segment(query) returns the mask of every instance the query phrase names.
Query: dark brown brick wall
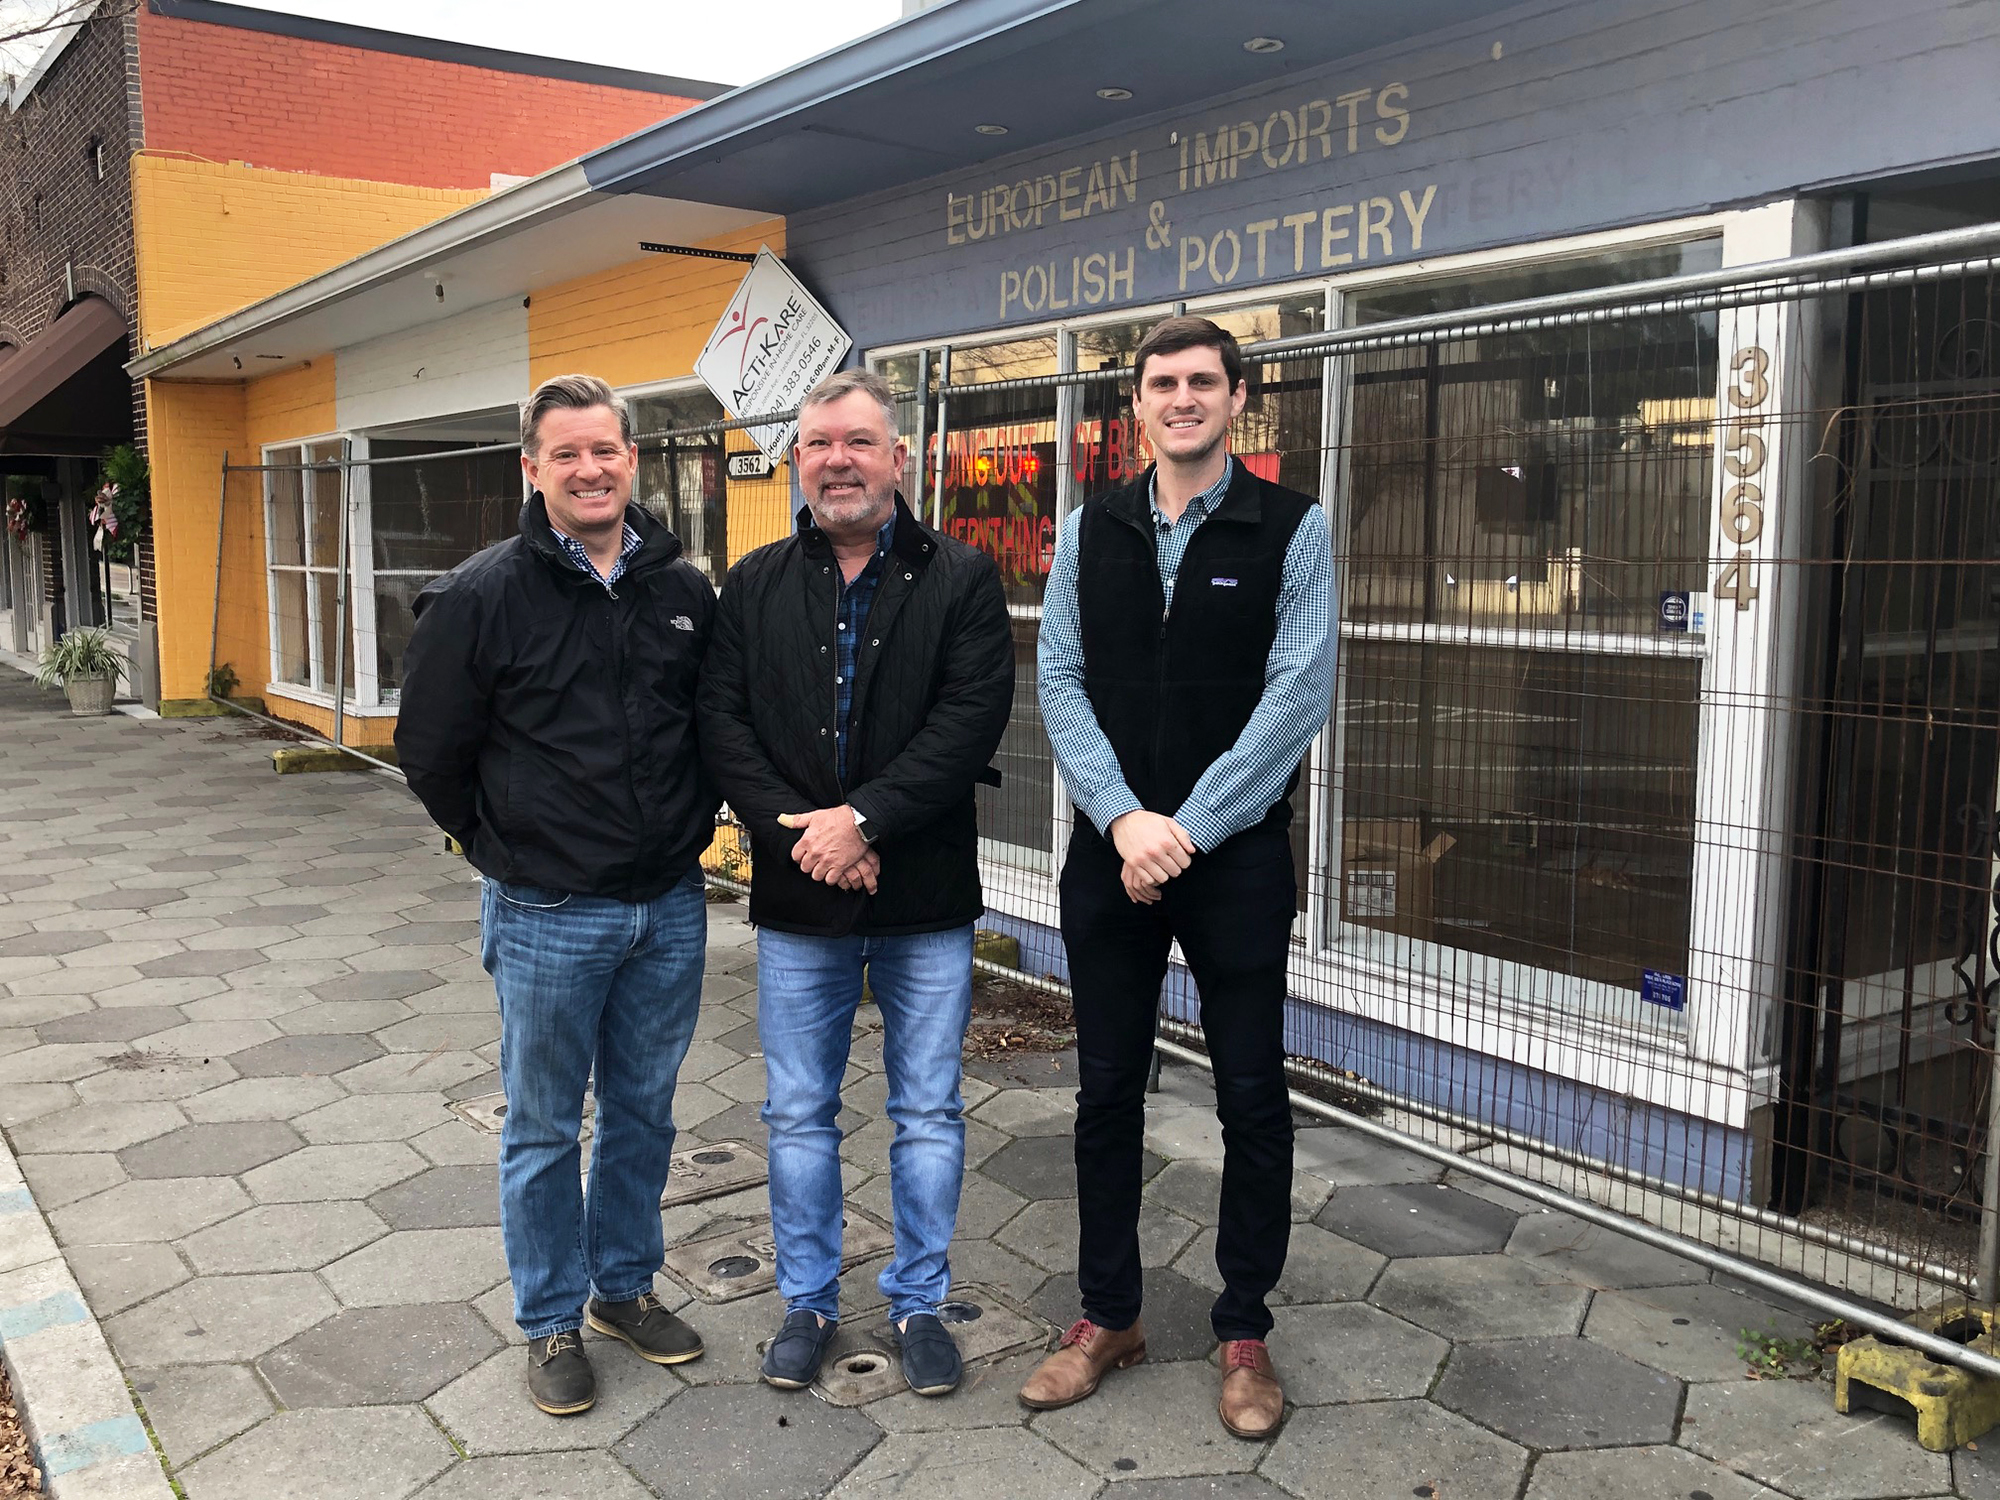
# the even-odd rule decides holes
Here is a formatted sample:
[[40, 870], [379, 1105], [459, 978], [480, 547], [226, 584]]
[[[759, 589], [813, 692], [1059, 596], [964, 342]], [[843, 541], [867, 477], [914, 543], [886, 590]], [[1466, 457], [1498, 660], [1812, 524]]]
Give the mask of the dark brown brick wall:
[[[36, 337], [75, 299], [94, 294], [114, 304], [132, 322], [136, 295], [129, 159], [138, 146], [135, 47], [136, 32], [129, 5], [115, 1], [86, 23], [19, 107], [0, 114], [0, 338], [22, 345]], [[142, 392], [135, 387], [133, 401], [137, 438], [143, 444]], [[101, 178], [92, 152], [93, 142], [104, 148]], [[44, 579], [44, 588], [56, 589], [60, 574]]]

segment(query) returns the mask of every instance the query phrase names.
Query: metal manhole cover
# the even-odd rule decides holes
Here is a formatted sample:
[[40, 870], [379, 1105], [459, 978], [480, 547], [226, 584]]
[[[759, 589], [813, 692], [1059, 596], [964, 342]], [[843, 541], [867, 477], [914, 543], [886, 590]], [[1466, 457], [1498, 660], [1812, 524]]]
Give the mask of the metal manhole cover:
[[727, 1141], [703, 1144], [674, 1154], [670, 1160], [669, 1177], [660, 1201], [663, 1208], [692, 1203], [753, 1187], [767, 1181], [768, 1165], [763, 1153], [743, 1142]]
[[[908, 1389], [900, 1367], [900, 1334], [879, 1305], [875, 1311], [848, 1320], [837, 1333], [813, 1389], [832, 1405], [856, 1407]], [[939, 1319], [950, 1326], [967, 1369], [1049, 1343], [1052, 1327], [992, 1289], [981, 1285], [954, 1286], [950, 1299], [938, 1306]]]
[[[664, 1269], [706, 1302], [727, 1302], [776, 1286], [775, 1246], [769, 1217], [764, 1217], [668, 1250]], [[842, 1268], [893, 1249], [893, 1231], [870, 1216], [851, 1207], [845, 1211]], [[739, 1262], [750, 1262], [749, 1269], [743, 1269]]]
[[751, 1275], [757, 1272], [762, 1263], [756, 1256], [726, 1256], [711, 1263], [708, 1267], [710, 1274], [720, 1279], [731, 1280]]

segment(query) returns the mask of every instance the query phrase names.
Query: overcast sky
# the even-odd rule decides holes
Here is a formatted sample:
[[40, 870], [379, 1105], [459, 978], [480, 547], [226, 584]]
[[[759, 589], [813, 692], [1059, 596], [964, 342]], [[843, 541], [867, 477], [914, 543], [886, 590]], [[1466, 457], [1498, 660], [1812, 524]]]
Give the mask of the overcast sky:
[[[537, 54], [625, 67], [734, 85], [763, 77], [895, 20], [903, 12], [900, 0], [605, 0], [327, 0], [235, 0], [260, 8]], [[51, 11], [63, 0], [0, 0], [0, 36], [17, 29], [20, 16]], [[16, 50], [32, 55], [39, 42], [29, 41]]]

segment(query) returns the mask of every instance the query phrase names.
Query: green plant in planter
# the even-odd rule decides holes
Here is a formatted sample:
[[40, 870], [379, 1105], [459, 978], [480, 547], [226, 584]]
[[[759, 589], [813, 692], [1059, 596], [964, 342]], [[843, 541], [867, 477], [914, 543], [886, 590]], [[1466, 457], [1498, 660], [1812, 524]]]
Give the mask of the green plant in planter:
[[115, 682], [125, 675], [124, 658], [112, 648], [108, 631], [93, 627], [79, 627], [68, 632], [57, 642], [43, 649], [36, 678], [38, 686], [67, 685], [74, 681], [109, 678]]
[[225, 662], [211, 669], [207, 679], [207, 694], [211, 699], [228, 700], [240, 684], [240, 679], [232, 664]]

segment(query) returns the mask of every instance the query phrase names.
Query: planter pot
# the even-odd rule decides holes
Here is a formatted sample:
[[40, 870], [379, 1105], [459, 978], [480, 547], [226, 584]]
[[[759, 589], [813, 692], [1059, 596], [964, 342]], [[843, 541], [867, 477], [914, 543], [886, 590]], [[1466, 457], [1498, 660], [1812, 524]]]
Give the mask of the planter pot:
[[101, 716], [111, 714], [116, 685], [116, 676], [106, 675], [95, 677], [71, 677], [64, 680], [64, 689], [74, 716]]

